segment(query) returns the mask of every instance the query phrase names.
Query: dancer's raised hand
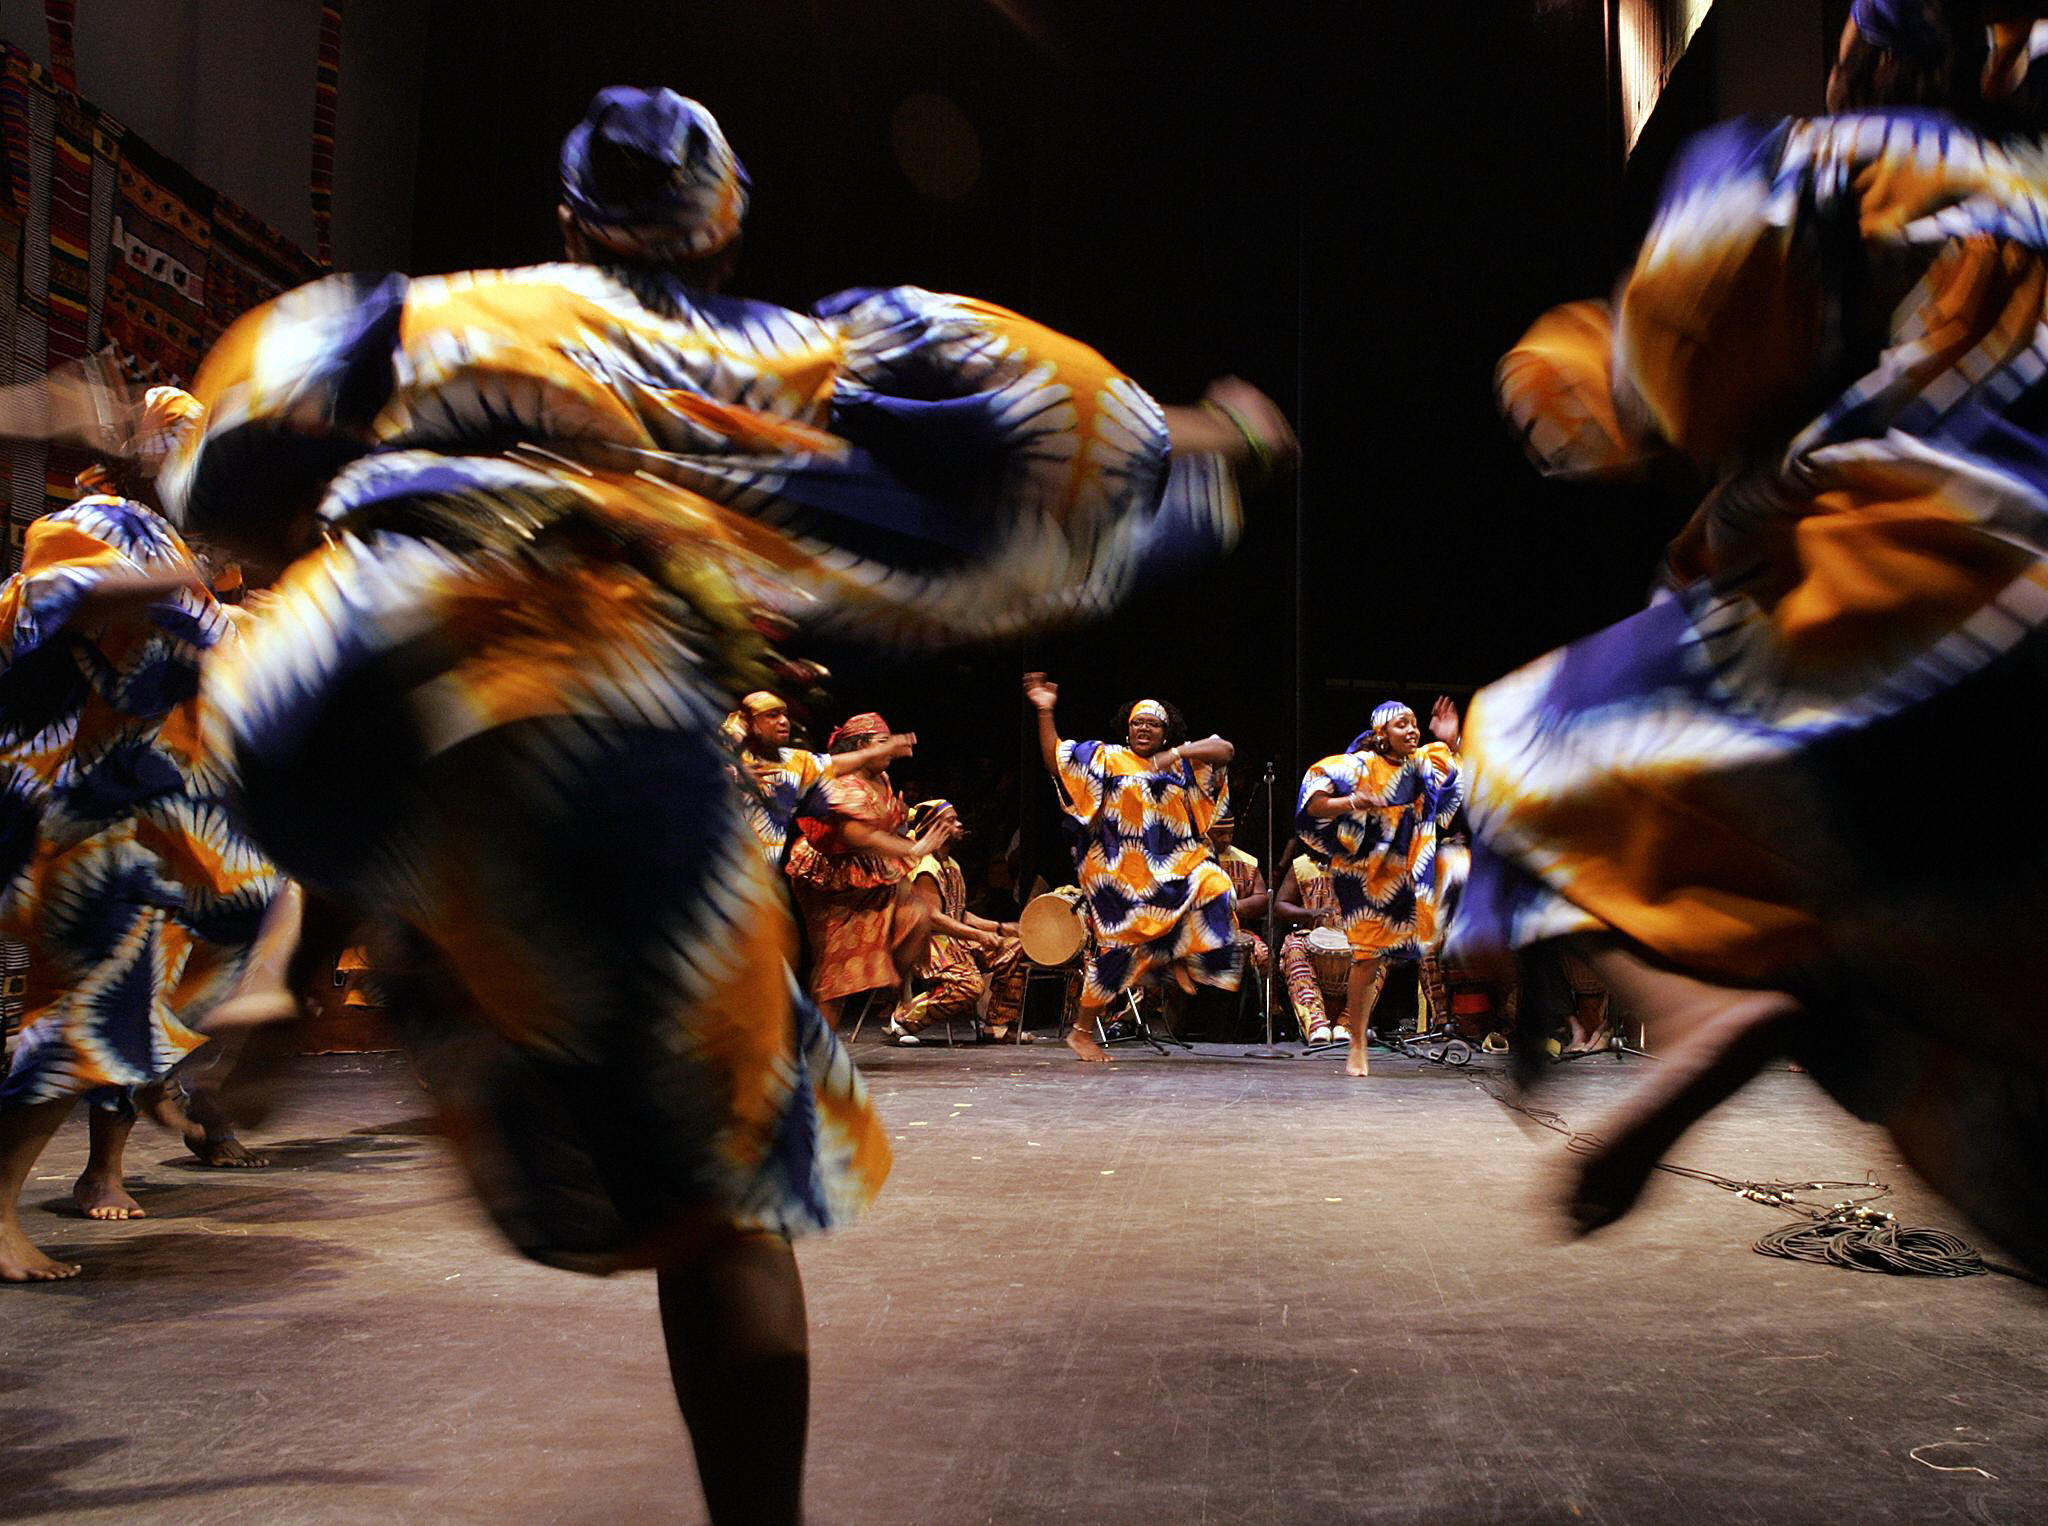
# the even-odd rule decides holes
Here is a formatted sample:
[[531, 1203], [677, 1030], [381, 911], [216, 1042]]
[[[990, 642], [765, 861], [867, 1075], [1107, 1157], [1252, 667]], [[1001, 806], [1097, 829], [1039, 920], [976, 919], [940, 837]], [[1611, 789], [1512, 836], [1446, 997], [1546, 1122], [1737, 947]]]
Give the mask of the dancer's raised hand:
[[1456, 707], [1450, 697], [1439, 695], [1433, 704], [1429, 724], [1430, 733], [1438, 740], [1455, 750], [1459, 748], [1462, 737], [1462, 722]]
[[1035, 708], [1041, 711], [1051, 711], [1056, 705], [1058, 689], [1043, 672], [1028, 672], [1023, 675], [1023, 688], [1026, 699]]

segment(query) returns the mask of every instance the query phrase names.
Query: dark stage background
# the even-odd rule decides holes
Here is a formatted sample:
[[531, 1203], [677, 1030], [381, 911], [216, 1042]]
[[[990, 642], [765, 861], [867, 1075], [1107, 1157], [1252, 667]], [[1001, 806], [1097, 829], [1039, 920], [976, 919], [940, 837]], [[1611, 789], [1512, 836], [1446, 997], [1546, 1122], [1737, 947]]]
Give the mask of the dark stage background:
[[[1662, 542], [1687, 511], [1682, 492], [1569, 489], [1539, 482], [1497, 420], [1489, 395], [1494, 360], [1545, 304], [1605, 290], [1635, 238], [1672, 145], [1720, 104], [1728, 39], [1770, 5], [1814, 57], [1794, 75], [1818, 88], [1819, 18], [1769, 0], [1722, 0], [1625, 173], [1610, 101], [1603, 0], [1543, 0], [1491, 8], [1225, 4], [1210, 0], [763, 0], [744, 5], [562, 7], [533, 0], [441, 0], [434, 8], [417, 184], [415, 268], [428, 271], [535, 261], [554, 255], [555, 147], [597, 88], [615, 82], [667, 83], [710, 104], [754, 177], [754, 197], [737, 290], [799, 307], [846, 285], [912, 283], [988, 296], [1094, 343], [1166, 401], [1190, 400], [1211, 375], [1234, 370], [1273, 394], [1299, 423], [1306, 450], [1301, 480], [1255, 498], [1241, 551], [1210, 574], [1142, 598], [1106, 625], [1015, 648], [904, 662], [835, 652], [835, 716], [873, 705], [926, 740], [898, 782], [929, 791], [988, 791], [1027, 759], [1015, 677], [1028, 658], [1061, 681], [1064, 734], [1104, 735], [1119, 700], [1155, 693], [1238, 743], [1242, 775], [1276, 760], [1285, 822], [1301, 767], [1346, 742], [1380, 697], [1458, 693], [1638, 606]], [[1027, 839], [1046, 852], [1048, 790], [1026, 790]]]

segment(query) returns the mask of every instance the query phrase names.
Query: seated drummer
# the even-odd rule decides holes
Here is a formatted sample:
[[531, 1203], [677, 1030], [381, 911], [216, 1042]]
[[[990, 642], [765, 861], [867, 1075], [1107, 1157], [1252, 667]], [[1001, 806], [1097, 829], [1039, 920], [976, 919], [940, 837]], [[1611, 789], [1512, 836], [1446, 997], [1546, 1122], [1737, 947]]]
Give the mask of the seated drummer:
[[1307, 943], [1308, 933], [1316, 927], [1337, 927], [1338, 907], [1333, 882], [1326, 865], [1305, 843], [1295, 842], [1303, 851], [1293, 858], [1275, 894], [1275, 915], [1277, 923], [1291, 928], [1281, 942], [1280, 968], [1301, 1034], [1307, 1043], [1348, 1042], [1351, 1033], [1341, 1020], [1346, 1015], [1340, 1005], [1337, 1022], [1332, 1022]]
[[[977, 1019], [979, 1041], [1004, 1042], [1011, 1038], [1012, 1025], [1020, 1022], [1024, 984], [1028, 971], [1014, 923], [991, 920], [968, 911], [965, 878], [954, 856], [943, 847], [915, 862], [911, 872], [912, 893], [929, 915], [931, 934], [925, 959], [916, 973], [920, 988], [887, 1024], [888, 1042], [897, 1045], [918, 1045], [920, 1032], [934, 1017]], [[943, 799], [926, 799], [910, 807], [907, 820], [911, 834], [921, 840], [935, 835], [948, 843], [961, 831], [955, 806]], [[1019, 1031], [1016, 1042], [1032, 1042]]]
[[1207, 836], [1217, 860], [1229, 876], [1232, 884], [1235, 912], [1236, 940], [1243, 948], [1251, 969], [1263, 976], [1271, 967], [1271, 953], [1265, 942], [1253, 929], [1261, 925], [1266, 914], [1269, 892], [1257, 859], [1235, 845], [1235, 822], [1225, 806], [1226, 814], [1219, 814], [1211, 824]]

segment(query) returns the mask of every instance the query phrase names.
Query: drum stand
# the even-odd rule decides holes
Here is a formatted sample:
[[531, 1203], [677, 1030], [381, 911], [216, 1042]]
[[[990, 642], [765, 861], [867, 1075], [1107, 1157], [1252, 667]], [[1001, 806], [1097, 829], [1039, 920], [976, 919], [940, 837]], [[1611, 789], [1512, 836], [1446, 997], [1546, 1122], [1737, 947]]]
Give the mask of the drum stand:
[[1168, 1032], [1162, 1035], [1154, 1032], [1146, 1021], [1135, 991], [1125, 990], [1118, 995], [1123, 1010], [1116, 1020], [1131, 1023], [1132, 1033], [1110, 1038], [1104, 1019], [1105, 1008], [1095, 1015], [1094, 1025], [1097, 1042], [1106, 1049], [1121, 1044], [1146, 1043], [1163, 1055], [1170, 1053], [1166, 1046], [1170, 1044], [1192, 1054], [1194, 1045]]

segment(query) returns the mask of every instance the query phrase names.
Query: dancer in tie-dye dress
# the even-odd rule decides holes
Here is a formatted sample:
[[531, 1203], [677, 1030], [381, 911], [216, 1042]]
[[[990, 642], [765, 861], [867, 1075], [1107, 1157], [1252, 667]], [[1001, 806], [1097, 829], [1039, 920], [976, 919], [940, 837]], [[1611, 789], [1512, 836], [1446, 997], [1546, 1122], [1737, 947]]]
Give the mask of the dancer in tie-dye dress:
[[1661, 1030], [1665, 1061], [1578, 1180], [1572, 1212], [1588, 1228], [1625, 1213], [1660, 1154], [1696, 1119], [1788, 1047], [1843, 1104], [1886, 1125], [1914, 1166], [2039, 1271], [2048, 1272], [2048, 1026], [2040, 1015], [2048, 978], [2048, 794], [2004, 783], [2002, 760], [1978, 746], [2004, 720], [2037, 712], [2048, 671], [2048, 177], [2027, 26], [1999, 24], [1989, 65], [1976, 26], [1949, 28], [1917, 0], [1857, 0], [1830, 83], [1831, 117], [1717, 127], [1685, 151], [1615, 305], [1579, 304], [1542, 319], [1501, 365], [1501, 400], [1540, 462], [1560, 472], [1598, 475], [1669, 449], [1720, 478], [1669, 551], [1661, 588], [1646, 611], [1517, 671], [1479, 694], [1469, 716], [1475, 863], [1452, 947], [1481, 954], [1573, 934], [1615, 995]]
[[1369, 1024], [1390, 961], [1430, 958], [1441, 939], [1443, 913], [1455, 885], [1439, 855], [1439, 839], [1463, 803], [1464, 785], [1456, 754], [1458, 719], [1448, 700], [1438, 700], [1430, 723], [1437, 740], [1424, 745], [1414, 711], [1392, 701], [1375, 708], [1370, 729], [1355, 738], [1345, 753], [1320, 760], [1305, 774], [1298, 798], [1296, 829], [1301, 838], [1327, 855], [1340, 926], [1350, 942], [1352, 961], [1345, 1008], [1351, 1036], [1345, 1073], [1355, 1077], [1368, 1075]]
[[180, 513], [251, 558], [290, 563], [259, 628], [209, 686], [255, 836], [308, 885], [405, 924], [417, 972], [392, 991], [478, 1190], [505, 1233], [528, 1255], [572, 1269], [656, 1265], [671, 1369], [714, 1519], [797, 1519], [808, 1371], [800, 1282], [786, 1236], [846, 1221], [875, 1195], [889, 1166], [888, 1144], [850, 1060], [791, 976], [796, 926], [744, 813], [718, 728], [735, 699], [773, 676], [763, 632], [796, 624], [899, 648], [1004, 635], [1108, 609], [1139, 579], [1226, 544], [1238, 514], [1231, 464], [1252, 454], [1245, 432], [1288, 440], [1270, 403], [1225, 389], [1243, 420], [1161, 407], [1091, 350], [989, 304], [911, 289], [846, 293], [805, 314], [718, 294], [733, 268], [747, 183], [711, 115], [670, 91], [606, 90], [564, 146], [562, 223], [574, 264], [433, 278], [327, 279], [257, 310], [227, 332], [197, 378], [210, 426], [168, 478]]
[[[34, 1249], [18, 1222], [18, 1198], [35, 1161], [80, 1095], [91, 1103], [91, 1159], [73, 1194], [81, 1213], [122, 1219], [142, 1213], [121, 1182], [122, 1151], [135, 1118], [132, 1090], [156, 1080], [204, 1042], [199, 1020], [233, 992], [279, 881], [223, 810], [221, 771], [202, 734], [200, 663], [231, 641], [230, 621], [207, 591], [199, 565], [174, 528], [138, 500], [98, 491], [30, 526], [21, 569], [0, 588], [0, 931], [31, 950], [23, 1024], [0, 1095], [0, 1281], [54, 1280], [79, 1271]], [[186, 395], [158, 388], [144, 414], [133, 477], [194, 414]]]
[[1092, 933], [1078, 1010], [1066, 1042], [1083, 1061], [1108, 1060], [1094, 1033], [1099, 1016], [1118, 995], [1167, 978], [1184, 994], [1202, 984], [1235, 990], [1242, 979], [1243, 951], [1237, 943], [1232, 882], [1210, 848], [1206, 834], [1217, 815], [1227, 811], [1227, 767], [1235, 748], [1220, 737], [1183, 741], [1177, 717], [1160, 701], [1143, 698], [1124, 714], [1126, 744], [1060, 739], [1054, 714], [1058, 690], [1041, 672], [1024, 677], [1025, 696], [1036, 711], [1041, 756], [1058, 787], [1063, 811], [1085, 832], [1077, 869]]

